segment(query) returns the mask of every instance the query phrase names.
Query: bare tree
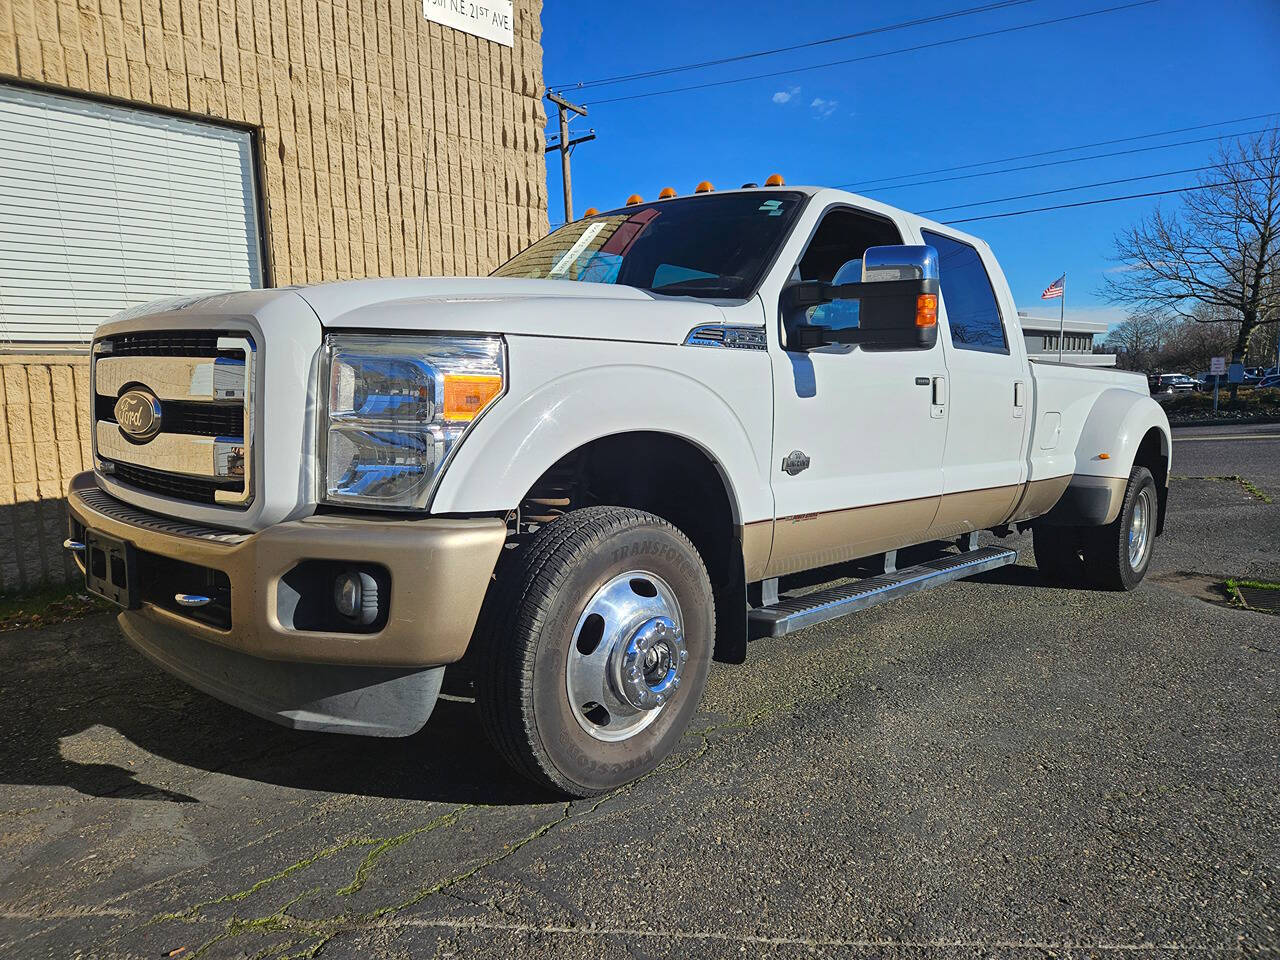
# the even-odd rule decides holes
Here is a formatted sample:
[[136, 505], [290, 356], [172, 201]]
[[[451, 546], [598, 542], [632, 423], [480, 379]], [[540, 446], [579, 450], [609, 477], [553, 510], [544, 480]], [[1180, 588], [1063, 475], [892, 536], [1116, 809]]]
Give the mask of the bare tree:
[[1255, 329], [1280, 320], [1280, 148], [1280, 127], [1219, 148], [1214, 169], [1201, 175], [1199, 188], [1181, 193], [1182, 208], [1170, 212], [1158, 206], [1152, 214], [1116, 238], [1116, 258], [1125, 268], [1108, 275], [1104, 291], [1112, 302], [1130, 304], [1141, 311], [1170, 313], [1200, 323], [1238, 323], [1232, 354], [1233, 361], [1244, 361]]
[[1173, 322], [1169, 316], [1155, 311], [1142, 311], [1130, 315], [1108, 333], [1105, 344], [1117, 353], [1118, 363], [1126, 369], [1156, 372], [1161, 360], [1161, 354], [1168, 337], [1168, 331]]

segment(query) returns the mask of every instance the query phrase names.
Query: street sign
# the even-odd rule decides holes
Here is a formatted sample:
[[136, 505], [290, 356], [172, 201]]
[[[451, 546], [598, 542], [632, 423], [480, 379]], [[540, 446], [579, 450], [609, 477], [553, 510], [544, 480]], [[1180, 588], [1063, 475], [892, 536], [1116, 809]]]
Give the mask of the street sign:
[[1238, 384], [1243, 382], [1244, 376], [1244, 368], [1243, 363], [1236, 362], [1231, 364], [1228, 370], [1228, 381], [1233, 384]]
[[1222, 356], [1212, 357], [1210, 364], [1210, 374], [1218, 376], [1225, 374], [1227, 371], [1226, 358]]
[[485, 0], [481, 3], [474, 0], [423, 0], [423, 15], [428, 20], [490, 40], [507, 47], [514, 47], [514, 19], [513, 0]]

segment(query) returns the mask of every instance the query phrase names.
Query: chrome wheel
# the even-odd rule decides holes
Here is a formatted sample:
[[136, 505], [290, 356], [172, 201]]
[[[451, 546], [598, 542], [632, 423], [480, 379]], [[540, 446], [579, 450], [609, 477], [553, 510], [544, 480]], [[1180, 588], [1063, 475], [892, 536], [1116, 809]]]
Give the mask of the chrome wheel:
[[1141, 569], [1145, 561], [1150, 546], [1152, 523], [1155, 513], [1152, 491], [1148, 488], [1143, 488], [1135, 499], [1128, 534], [1128, 554], [1130, 568], [1136, 571]]
[[575, 719], [588, 734], [602, 741], [626, 740], [651, 724], [676, 696], [688, 656], [680, 607], [673, 590], [663, 579], [647, 571], [635, 570], [613, 577], [592, 595], [576, 624], [566, 666], [566, 690]]

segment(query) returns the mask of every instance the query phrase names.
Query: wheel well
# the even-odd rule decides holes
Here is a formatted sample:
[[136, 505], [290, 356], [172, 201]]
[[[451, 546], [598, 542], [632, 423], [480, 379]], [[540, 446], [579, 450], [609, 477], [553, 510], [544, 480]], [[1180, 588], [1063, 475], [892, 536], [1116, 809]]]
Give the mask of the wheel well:
[[1168, 494], [1168, 476], [1169, 456], [1165, 448], [1166, 440], [1163, 433], [1157, 428], [1153, 427], [1146, 433], [1137, 450], [1134, 461], [1135, 466], [1144, 466], [1151, 472], [1157, 486], [1158, 508], [1157, 536], [1163, 533]]
[[700, 448], [677, 436], [653, 432], [634, 432], [600, 438], [568, 453], [544, 472], [521, 500], [517, 521], [520, 534], [529, 532], [571, 510], [594, 505], [624, 506], [642, 510], [664, 518], [687, 535], [705, 562], [716, 598], [716, 659], [738, 662], [745, 656], [745, 586], [741, 544], [736, 530], [734, 508], [724, 480], [713, 460]]

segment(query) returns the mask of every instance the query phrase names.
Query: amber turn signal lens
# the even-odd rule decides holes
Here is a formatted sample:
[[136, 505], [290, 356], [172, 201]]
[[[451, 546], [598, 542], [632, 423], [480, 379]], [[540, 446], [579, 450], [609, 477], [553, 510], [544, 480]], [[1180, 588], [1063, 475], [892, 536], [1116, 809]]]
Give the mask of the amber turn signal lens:
[[765, 187], [770, 187], [785, 186], [785, 181], [782, 175], [774, 173], [768, 177], [765, 183]]
[[659, 194], [659, 199], [667, 199], [674, 198], [678, 195], [673, 187], [664, 187]]
[[921, 294], [917, 296], [916, 327], [924, 327], [935, 326], [937, 322], [938, 298], [933, 294]]
[[626, 200], [626, 205], [635, 205], [643, 202], [643, 198], [638, 194], [633, 194]]
[[502, 391], [502, 378], [496, 376], [447, 374], [444, 379], [444, 389], [443, 418], [448, 421], [471, 421]]
[[702, 181], [696, 186], [695, 191], [697, 193], [706, 193], [714, 191], [714, 186], [708, 181]]
[[597, 215], [599, 212], [597, 208], [591, 207], [584, 212], [584, 217], [591, 217]]

